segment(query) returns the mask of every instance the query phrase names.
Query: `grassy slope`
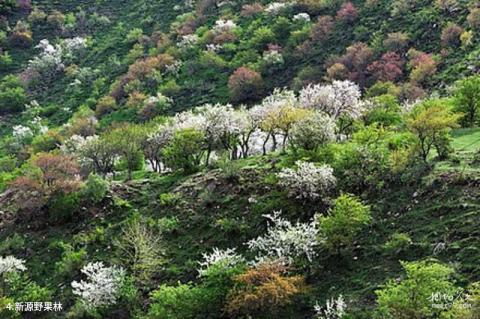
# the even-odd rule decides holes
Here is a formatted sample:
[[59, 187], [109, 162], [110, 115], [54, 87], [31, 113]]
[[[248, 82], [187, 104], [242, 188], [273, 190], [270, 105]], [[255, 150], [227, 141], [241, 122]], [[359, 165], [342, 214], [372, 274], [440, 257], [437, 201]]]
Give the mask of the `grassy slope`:
[[[112, 185], [112, 197], [96, 207], [90, 207], [76, 221], [38, 231], [31, 230], [35, 223], [8, 226], [0, 231], [0, 240], [16, 232], [25, 237], [26, 245], [22, 250], [9, 252], [25, 257], [35, 279], [56, 289], [57, 295], [68, 296], [68, 289], [65, 285], [66, 278], [51, 278], [56, 263], [61, 260], [60, 251], [53, 243], [60, 241], [71, 243], [76, 249], [87, 248], [89, 260], [119, 261], [112, 248], [112, 241], [118, 236], [122, 224], [129, 215], [140, 214], [149, 218], [154, 223], [165, 218], [177, 218], [178, 226], [164, 234], [167, 247], [167, 264], [155, 282], [159, 283], [196, 280], [197, 262], [203, 252], [209, 251], [214, 247], [226, 248], [237, 247], [242, 251], [246, 241], [264, 232], [266, 223], [262, 215], [281, 209], [287, 218], [306, 220], [323, 208], [316, 206], [305, 206], [286, 199], [285, 193], [275, 187], [271, 161], [267, 158], [252, 158], [243, 162], [238, 179], [226, 179], [218, 169], [185, 177], [173, 175], [140, 179], [126, 184], [117, 182]], [[320, 257], [308, 279], [320, 301], [335, 293], [343, 293], [360, 307], [373, 306], [374, 290], [388, 279], [398, 277], [401, 271], [398, 260], [414, 260], [430, 257], [458, 266], [459, 282], [480, 280], [480, 232], [477, 227], [480, 206], [479, 171], [473, 169], [467, 174], [436, 169], [422, 180], [417, 186], [394, 189], [369, 202], [373, 206], [374, 222], [358, 239], [356, 247], [352, 254], [333, 257], [327, 259]], [[393, 255], [385, 253], [382, 247], [393, 232], [404, 232], [410, 235], [414, 243], [408, 251]], [[479, 129], [468, 131], [456, 131], [454, 143], [457, 151], [472, 152], [477, 149]], [[161, 202], [160, 195], [168, 192], [182, 195], [178, 201]], [[441, 242], [446, 243], [446, 249], [435, 256], [433, 252], [436, 245]], [[254, 198], [256, 202], [252, 203], [248, 198]]]

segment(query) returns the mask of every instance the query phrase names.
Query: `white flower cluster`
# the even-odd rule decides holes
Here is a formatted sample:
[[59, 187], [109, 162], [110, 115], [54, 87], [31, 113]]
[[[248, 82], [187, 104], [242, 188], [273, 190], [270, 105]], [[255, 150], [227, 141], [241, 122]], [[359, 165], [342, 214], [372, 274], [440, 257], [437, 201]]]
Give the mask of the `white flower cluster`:
[[326, 165], [318, 167], [312, 163], [308, 162], [297, 161], [296, 163], [297, 169], [285, 168], [280, 171], [277, 175], [279, 179], [279, 184], [287, 189], [289, 193], [289, 196], [301, 199], [316, 199], [320, 197], [327, 197], [329, 193], [336, 185], [336, 179], [333, 174], [333, 170], [330, 166]]
[[293, 16], [293, 20], [296, 21], [309, 22], [311, 19], [309, 14], [307, 13], [299, 13]]
[[361, 94], [359, 86], [350, 81], [346, 80], [347, 81], [335, 81], [331, 84], [321, 85], [322, 84], [309, 85], [300, 91], [299, 102], [302, 107], [313, 108], [323, 112], [336, 119], [343, 115], [347, 116], [353, 119], [360, 117], [365, 111], [365, 105], [361, 101]]
[[294, 145], [302, 147], [306, 149], [315, 149], [315, 147], [322, 145], [327, 142], [335, 140], [336, 136], [335, 132], [336, 130], [336, 123], [332, 118], [321, 112], [316, 111], [311, 115], [297, 122], [292, 126], [291, 139]]
[[214, 26], [213, 28], [213, 32], [217, 34], [222, 34], [220, 33], [228, 32], [234, 29], [237, 25], [231, 20], [223, 20], [221, 19], [216, 21]]
[[214, 52], [218, 52], [222, 50], [223, 49], [223, 45], [219, 44], [206, 44], [206, 47], [207, 51]]
[[346, 312], [347, 306], [345, 301], [342, 295], [338, 295], [340, 296], [336, 299], [330, 298], [332, 299], [327, 300], [326, 304], [323, 308], [317, 303], [314, 307], [316, 314], [316, 319], [342, 319]]
[[173, 62], [175, 63], [169, 64], [165, 67], [165, 70], [166, 72], [175, 76], [178, 76], [180, 69], [183, 63], [180, 61], [177, 60]]
[[70, 39], [66, 39], [54, 46], [46, 38], [40, 41], [36, 48], [41, 50], [40, 54], [33, 59], [29, 61], [27, 69], [35, 71], [45, 75], [51, 76], [65, 68], [65, 64], [73, 59], [77, 53], [87, 47], [87, 41], [83, 38], [77, 37]]
[[26, 126], [20, 125], [15, 125], [17, 126], [13, 126], [13, 137], [19, 142], [20, 142], [28, 138], [34, 137], [33, 136], [34, 134], [31, 128]]
[[291, 6], [291, 4], [290, 3], [278, 2], [272, 2], [265, 8], [265, 12], [271, 15], [277, 15], [283, 10]]
[[[178, 130], [193, 129], [203, 133], [207, 165], [210, 156], [215, 157], [215, 152], [228, 150], [232, 158], [246, 157], [252, 154], [265, 153], [276, 150], [280, 140], [283, 147], [295, 139], [296, 145], [314, 148], [326, 142], [333, 140], [336, 128], [335, 121], [338, 116], [345, 115], [357, 116], [363, 112], [365, 105], [360, 99], [358, 86], [350, 82], [338, 81], [331, 85], [322, 85], [310, 86], [303, 89], [298, 99], [292, 90], [277, 89], [261, 103], [250, 108], [241, 107], [236, 110], [230, 105], [212, 104], [204, 105], [191, 110], [176, 114], [170, 121], [159, 127], [159, 134], [153, 133], [144, 147], [148, 161], [155, 162], [157, 167], [163, 167], [163, 163], [158, 162], [162, 156], [162, 150]], [[297, 112], [301, 115], [302, 108], [313, 108], [312, 113], [305, 117], [289, 120], [288, 114]], [[348, 94], [351, 90], [352, 97], [343, 96]]]
[[210, 267], [214, 266], [218, 266], [224, 268], [222, 269], [227, 269], [239, 264], [245, 262], [245, 259], [240, 255], [236, 253], [235, 249], [231, 249], [221, 250], [217, 248], [214, 248], [212, 253], [208, 254], [209, 253], [203, 253], [203, 261], [199, 262], [201, 267], [198, 271], [200, 277], [205, 275]]
[[13, 130], [12, 134], [14, 138], [17, 143], [22, 144], [27, 139], [31, 138], [37, 134], [42, 134], [48, 131], [48, 127], [41, 123], [42, 119], [37, 116], [32, 119], [28, 124], [28, 126], [20, 125], [13, 126]]
[[263, 60], [269, 65], [282, 64], [284, 63], [284, 59], [281, 53], [276, 50], [272, 50], [268, 51], [265, 51], [263, 54]]
[[7, 256], [5, 257], [0, 257], [0, 275], [2, 275], [5, 273], [13, 272], [24, 271], [27, 269], [24, 264], [25, 262], [24, 260], [18, 259], [13, 256]]
[[198, 36], [195, 34], [190, 34], [186, 35], [183, 35], [181, 38], [180, 42], [177, 43], [177, 46], [182, 49], [185, 49], [192, 48], [199, 40]]
[[94, 263], [89, 263], [82, 268], [81, 272], [87, 276], [87, 281], [80, 280], [80, 282], [74, 281], [71, 283], [74, 295], [78, 295], [87, 308], [94, 308], [116, 304], [119, 292], [123, 283], [125, 276], [125, 272], [122, 268], [114, 267], [105, 267], [102, 262], [96, 262]]
[[273, 215], [266, 215], [264, 216], [272, 222], [268, 224], [267, 232], [263, 236], [250, 240], [247, 244], [250, 249], [257, 252], [256, 262], [261, 263], [268, 260], [279, 260], [286, 263], [291, 263], [295, 257], [305, 256], [310, 262], [316, 254], [315, 248], [318, 242], [317, 238], [319, 231], [316, 220], [313, 220], [309, 223], [299, 223], [293, 224], [288, 220], [281, 218], [281, 212], [274, 212]]

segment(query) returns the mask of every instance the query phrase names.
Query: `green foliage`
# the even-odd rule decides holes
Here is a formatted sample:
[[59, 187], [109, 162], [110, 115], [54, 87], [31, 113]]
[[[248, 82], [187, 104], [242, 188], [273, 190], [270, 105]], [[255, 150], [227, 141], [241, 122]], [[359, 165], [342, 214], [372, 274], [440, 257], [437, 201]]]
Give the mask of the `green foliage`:
[[410, 131], [415, 134], [418, 140], [419, 151], [420, 155], [424, 162], [427, 162], [427, 159], [433, 146], [436, 146], [443, 154], [445, 149], [448, 150], [448, 137], [446, 137], [451, 129], [458, 127], [457, 123], [461, 115], [452, 112], [443, 100], [429, 100], [415, 107], [415, 108], [411, 115], [407, 120], [407, 124]]
[[202, 300], [205, 298], [202, 290], [189, 284], [180, 284], [174, 287], [172, 286], [162, 285], [151, 294], [151, 304], [148, 313], [148, 318], [157, 319], [184, 319], [195, 318], [199, 311], [201, 311], [203, 305]]
[[342, 246], [352, 246], [354, 239], [363, 228], [370, 223], [372, 219], [370, 209], [370, 207], [365, 205], [357, 198], [351, 195], [343, 194], [335, 200], [333, 207], [329, 212], [327, 216], [319, 216], [319, 222], [321, 231], [321, 235], [324, 239], [328, 248], [337, 250]]
[[181, 198], [179, 194], [171, 193], [163, 193], [159, 195], [160, 204], [161, 206], [168, 207], [173, 207], [180, 202]]
[[405, 272], [405, 276], [400, 282], [391, 280], [381, 289], [376, 291], [377, 297], [378, 308], [377, 312], [380, 318], [404, 319], [421, 318], [436, 318], [443, 310], [431, 306], [436, 302], [431, 298], [436, 294], [451, 296], [455, 296], [455, 288], [450, 278], [454, 271], [450, 267], [431, 261], [420, 261], [418, 262], [401, 262]]
[[412, 240], [408, 234], [404, 233], [400, 233], [396, 232], [390, 236], [389, 240], [385, 243], [384, 248], [387, 253], [397, 253], [408, 250], [412, 244]]
[[401, 108], [395, 96], [388, 94], [385, 94], [374, 97], [372, 100], [374, 107], [366, 114], [365, 119], [365, 124], [368, 125], [376, 123], [386, 127], [400, 124], [402, 120]]
[[19, 80], [16, 76], [10, 75], [3, 78], [0, 82], [0, 114], [11, 113], [15, 113], [23, 110], [24, 106], [27, 102], [27, 98], [26, 93]]
[[205, 139], [203, 133], [193, 129], [184, 129], [176, 132], [172, 141], [163, 151], [163, 155], [167, 166], [173, 169], [180, 169], [187, 173], [190, 173], [198, 170], [205, 151], [204, 141]]
[[96, 174], [90, 174], [84, 185], [80, 191], [80, 196], [83, 202], [92, 204], [96, 204], [101, 202], [106, 196], [109, 189], [109, 183]]
[[80, 196], [78, 192], [68, 193], [69, 194], [60, 193], [51, 198], [48, 204], [48, 208], [51, 221], [56, 222], [63, 222], [71, 220], [75, 215], [78, 210], [80, 202]]
[[13, 235], [6, 238], [0, 242], [0, 255], [11, 255], [23, 249], [25, 245], [25, 239], [20, 234], [16, 233], [13, 234]]
[[78, 272], [83, 266], [87, 259], [87, 252], [85, 248], [82, 248], [76, 251], [70, 244], [63, 242], [58, 242], [57, 247], [62, 250], [61, 260], [55, 263], [55, 268], [58, 274], [66, 278], [70, 278], [72, 274]]
[[455, 99], [454, 98], [455, 107], [456, 111], [463, 113], [461, 121], [462, 126], [473, 126], [479, 123], [480, 111], [480, 76], [472, 76], [459, 81], [456, 85], [454, 93]]
[[164, 247], [161, 235], [153, 231], [145, 222], [136, 218], [127, 223], [123, 228], [122, 235], [115, 243], [119, 249], [122, 257], [126, 262], [131, 264], [134, 280], [139, 284], [143, 286], [149, 286], [152, 277], [157, 273], [164, 262]]

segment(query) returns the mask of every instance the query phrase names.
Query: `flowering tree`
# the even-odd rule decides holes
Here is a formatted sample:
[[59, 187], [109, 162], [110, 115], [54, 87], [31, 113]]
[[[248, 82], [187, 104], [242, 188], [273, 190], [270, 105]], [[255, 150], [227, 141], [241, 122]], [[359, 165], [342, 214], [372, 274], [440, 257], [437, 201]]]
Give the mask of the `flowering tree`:
[[345, 2], [338, 11], [337, 14], [337, 19], [346, 23], [351, 23], [356, 19], [358, 15], [358, 11], [356, 7], [354, 6], [352, 2]]
[[77, 295], [87, 309], [92, 309], [112, 305], [116, 303], [119, 293], [125, 278], [125, 271], [121, 268], [113, 266], [111, 267], [107, 267], [101, 262], [95, 262], [93, 263], [89, 263], [82, 268], [81, 272], [87, 277], [87, 281], [81, 280], [80, 282], [74, 281], [71, 283], [73, 290], [73, 294]]
[[336, 184], [336, 179], [333, 174], [333, 170], [330, 166], [326, 165], [318, 167], [315, 164], [307, 162], [297, 161], [296, 163], [297, 169], [286, 168], [276, 175], [279, 180], [279, 184], [287, 189], [290, 197], [306, 200], [314, 200], [321, 197], [325, 198], [334, 188]]
[[264, 215], [271, 223], [268, 223], [267, 232], [263, 235], [249, 241], [247, 244], [250, 250], [257, 252], [256, 263], [262, 263], [269, 260], [277, 260], [287, 264], [293, 262], [294, 258], [301, 257], [306, 257], [310, 262], [315, 257], [316, 253], [315, 249], [318, 244], [317, 238], [318, 232], [317, 223], [314, 219], [309, 223], [299, 223], [293, 224], [288, 220], [281, 218], [281, 212], [277, 211], [270, 215]]
[[331, 298], [326, 301], [326, 306], [322, 307], [317, 303], [314, 307], [316, 314], [316, 319], [342, 319], [346, 312], [347, 305], [342, 295], [339, 295], [337, 299]]
[[232, 101], [236, 102], [240, 102], [257, 99], [261, 94], [263, 90], [263, 80], [260, 74], [246, 67], [240, 67], [229, 77], [228, 84]]
[[319, 111], [314, 111], [306, 117], [293, 124], [291, 132], [290, 142], [295, 147], [300, 147], [307, 150], [314, 150], [326, 143], [335, 139], [336, 124], [332, 118]]
[[241, 255], [237, 254], [235, 249], [231, 249], [221, 250], [215, 247], [211, 253], [205, 253], [202, 255], [203, 261], [199, 262], [200, 267], [198, 270], [200, 277], [207, 275], [210, 267], [218, 267], [223, 269], [227, 269], [233, 267], [246, 261]]
[[36, 48], [41, 50], [40, 54], [30, 61], [27, 68], [27, 72], [36, 72], [43, 77], [42, 80], [50, 81], [69, 64], [75, 60], [77, 55], [83, 51], [87, 46], [87, 41], [83, 38], [77, 37], [70, 39], [66, 39], [56, 45], [52, 45], [46, 38], [40, 41]]
[[437, 64], [432, 55], [424, 52], [413, 49], [408, 50], [409, 64], [411, 70], [410, 79], [413, 84], [422, 84], [429, 76], [433, 75], [436, 71]]
[[3, 257], [0, 256], [0, 276], [6, 273], [15, 272], [25, 271], [27, 269], [24, 264], [25, 264], [25, 260], [18, 259], [13, 256], [9, 256]]
[[380, 81], [385, 82], [389, 81], [393, 82], [397, 80], [401, 77], [403, 73], [402, 69], [405, 63], [405, 62], [400, 56], [400, 55], [394, 52], [389, 52], [384, 54], [383, 54], [380, 60], [374, 62], [368, 66], [367, 71], [371, 73], [376, 81]]
[[360, 99], [361, 95], [359, 86], [347, 80], [345, 81], [335, 81], [331, 84], [323, 85], [318, 84], [314, 85], [309, 85], [300, 91], [299, 104], [303, 107], [316, 109], [327, 114], [336, 120], [342, 116], [345, 116], [354, 119], [360, 118], [364, 111], [364, 105], [362, 104]]
[[149, 134], [147, 138], [142, 145], [143, 152], [145, 157], [149, 162], [153, 170], [160, 173], [162, 171], [163, 163], [163, 156], [162, 152], [165, 147], [167, 147], [172, 140], [174, 135], [174, 127], [170, 123], [166, 123], [159, 126], [154, 132]]
[[78, 181], [79, 167], [75, 160], [71, 156], [51, 154], [52, 153], [40, 153], [37, 157], [33, 159], [33, 165], [40, 170], [41, 174], [39, 178], [39, 181], [45, 191], [49, 193], [55, 193], [59, 191], [67, 193], [78, 188]]

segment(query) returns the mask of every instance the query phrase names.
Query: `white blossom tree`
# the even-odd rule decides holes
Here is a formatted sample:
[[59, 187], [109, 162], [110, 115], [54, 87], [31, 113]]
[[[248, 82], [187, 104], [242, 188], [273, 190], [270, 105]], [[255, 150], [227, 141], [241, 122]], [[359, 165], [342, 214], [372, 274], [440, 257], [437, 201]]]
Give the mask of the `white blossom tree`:
[[5, 257], [0, 257], [0, 276], [6, 273], [17, 272], [25, 271], [27, 269], [24, 264], [25, 264], [25, 260], [19, 259], [13, 256], [7, 256]]
[[318, 111], [315, 111], [306, 117], [293, 124], [293, 126], [291, 130], [290, 139], [291, 144], [295, 147], [300, 147], [307, 150], [314, 150], [327, 142], [335, 140], [336, 125], [334, 120], [330, 117], [323, 113]]
[[284, 168], [277, 175], [279, 180], [279, 184], [287, 190], [290, 197], [306, 200], [314, 200], [321, 197], [328, 198], [329, 193], [333, 190], [336, 185], [336, 179], [333, 173], [333, 169], [327, 165], [323, 165], [318, 167], [314, 164], [309, 162], [297, 161], [296, 163], [297, 169], [288, 168]]
[[81, 280], [80, 282], [74, 281], [71, 283], [73, 290], [73, 294], [77, 295], [87, 309], [94, 309], [100, 307], [112, 305], [116, 303], [119, 293], [125, 278], [125, 271], [121, 268], [113, 266], [111, 267], [107, 267], [101, 262], [96, 262], [92, 263], [89, 263], [82, 268], [81, 272], [87, 277], [87, 281]]
[[205, 276], [208, 272], [211, 266], [220, 267], [223, 269], [227, 269], [233, 267], [246, 261], [241, 255], [237, 254], [235, 248], [231, 249], [221, 250], [215, 247], [211, 253], [204, 253], [202, 256], [204, 260], [199, 262], [200, 267], [198, 270], [200, 277]]
[[263, 235], [249, 241], [247, 245], [250, 249], [257, 253], [256, 259], [256, 263], [261, 263], [270, 260], [278, 260], [284, 263], [291, 263], [296, 257], [306, 257], [310, 262], [315, 257], [316, 253], [315, 249], [318, 244], [317, 237], [319, 232], [317, 222], [315, 219], [308, 223], [299, 223], [293, 224], [289, 221], [281, 217], [281, 212], [277, 211], [270, 215], [264, 215], [269, 221], [267, 232]]

